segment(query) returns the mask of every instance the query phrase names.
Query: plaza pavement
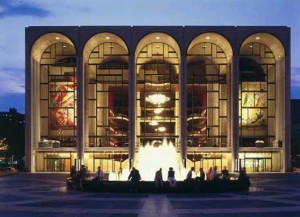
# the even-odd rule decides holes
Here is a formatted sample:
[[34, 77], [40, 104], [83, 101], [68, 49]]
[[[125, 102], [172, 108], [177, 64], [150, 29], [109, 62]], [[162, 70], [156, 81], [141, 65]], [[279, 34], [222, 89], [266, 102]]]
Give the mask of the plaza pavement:
[[0, 177], [0, 217], [56, 217], [54, 216], [62, 217], [96, 216], [103, 217], [222, 217], [300, 217], [300, 173], [251, 175], [250, 174], [252, 186], [248, 192], [213, 193], [191, 194], [124, 194], [100, 193], [66, 191], [65, 179], [68, 174], [38, 174], [20, 173], [12, 175]]

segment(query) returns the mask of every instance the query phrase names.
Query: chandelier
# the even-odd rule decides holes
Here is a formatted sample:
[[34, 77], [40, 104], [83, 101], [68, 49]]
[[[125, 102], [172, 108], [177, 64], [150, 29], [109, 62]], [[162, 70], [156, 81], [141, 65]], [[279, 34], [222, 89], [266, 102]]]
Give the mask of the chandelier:
[[155, 120], [151, 120], [149, 123], [150, 126], [157, 126], [158, 124], [159, 123]]
[[154, 108], [154, 113], [157, 114], [159, 114], [163, 112], [163, 108], [156, 108], [155, 110]]
[[168, 101], [170, 100], [170, 98], [163, 94], [159, 93], [157, 94], [153, 94], [146, 97], [146, 101], [152, 103], [152, 104], [156, 104], [158, 105], [163, 104]]

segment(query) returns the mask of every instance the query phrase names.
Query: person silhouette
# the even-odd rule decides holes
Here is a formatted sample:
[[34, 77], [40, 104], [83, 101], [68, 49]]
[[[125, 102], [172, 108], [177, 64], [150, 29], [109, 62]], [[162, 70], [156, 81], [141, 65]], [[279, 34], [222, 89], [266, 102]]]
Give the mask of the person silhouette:
[[139, 187], [139, 183], [141, 179], [141, 177], [139, 171], [133, 167], [128, 177], [128, 181], [130, 181], [131, 185], [131, 191], [135, 191], [137, 192]]
[[163, 187], [163, 183], [162, 172], [162, 168], [161, 168], [157, 171], [156, 171], [154, 180], [155, 182], [156, 188], [159, 188]]
[[169, 186], [171, 187], [175, 187], [176, 185], [175, 172], [172, 167], [170, 167], [168, 172], [168, 176]]
[[195, 169], [196, 168], [192, 167], [191, 168], [187, 174], [186, 180], [192, 180], [192, 175]]

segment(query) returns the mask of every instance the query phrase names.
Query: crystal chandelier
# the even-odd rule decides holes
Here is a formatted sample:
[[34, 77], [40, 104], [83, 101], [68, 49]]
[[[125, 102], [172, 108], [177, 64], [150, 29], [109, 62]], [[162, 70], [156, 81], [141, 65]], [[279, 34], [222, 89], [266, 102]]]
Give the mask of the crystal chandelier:
[[146, 101], [151, 103], [154, 104], [158, 105], [163, 104], [171, 99], [163, 94], [159, 93], [157, 94], [153, 94], [146, 97]]
[[155, 110], [154, 108], [154, 113], [157, 114], [159, 114], [163, 112], [163, 108], [156, 108]]
[[149, 123], [150, 126], [157, 126], [158, 124], [159, 123], [155, 120], [151, 120]]

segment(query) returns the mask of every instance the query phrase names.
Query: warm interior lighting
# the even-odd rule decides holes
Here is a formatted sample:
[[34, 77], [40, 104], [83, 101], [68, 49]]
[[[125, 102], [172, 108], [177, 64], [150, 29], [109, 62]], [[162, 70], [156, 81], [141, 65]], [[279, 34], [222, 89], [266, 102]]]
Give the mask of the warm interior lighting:
[[160, 114], [163, 110], [163, 108], [157, 108], [155, 109], [154, 110], [155, 115], [156, 114]]
[[160, 87], [168, 85], [169, 85], [171, 84], [167, 82], [165, 83], [160, 83], [158, 84], [146, 82], [145, 84], [151, 86]]
[[[177, 153], [176, 147], [174, 145], [171, 141], [169, 142], [164, 137], [163, 141], [158, 140], [154, 140], [150, 142], [147, 142], [144, 146], [140, 146], [138, 151], [136, 168], [140, 171], [141, 178], [145, 181], [153, 181], [154, 173], [160, 168], [162, 168], [163, 180], [167, 180], [167, 176], [169, 167], [172, 167], [175, 173], [176, 180], [184, 180], [188, 171], [183, 167], [181, 158]], [[127, 181], [128, 174], [126, 178]]]
[[205, 39], [208, 40], [211, 38], [208, 36], [206, 36]]
[[163, 94], [158, 93], [160, 94], [158, 94], [153, 94], [146, 97], [146, 101], [152, 103], [152, 104], [156, 104], [158, 105], [163, 104], [171, 99]]
[[106, 36], [105, 39], [108, 40], [111, 38], [108, 36]]
[[68, 46], [64, 45], [63, 44], [63, 48], [66, 48]]
[[156, 40], [159, 40], [161, 38], [158, 36], [156, 36]]
[[61, 38], [59, 37], [55, 37], [56, 40], [59, 40]]
[[156, 129], [160, 132], [165, 132], [166, 131], [166, 127], [159, 127]]
[[261, 38], [259, 37], [254, 38], [257, 40], [258, 40]]
[[154, 120], [151, 120], [149, 123], [150, 126], [157, 126], [158, 124], [158, 122]]

